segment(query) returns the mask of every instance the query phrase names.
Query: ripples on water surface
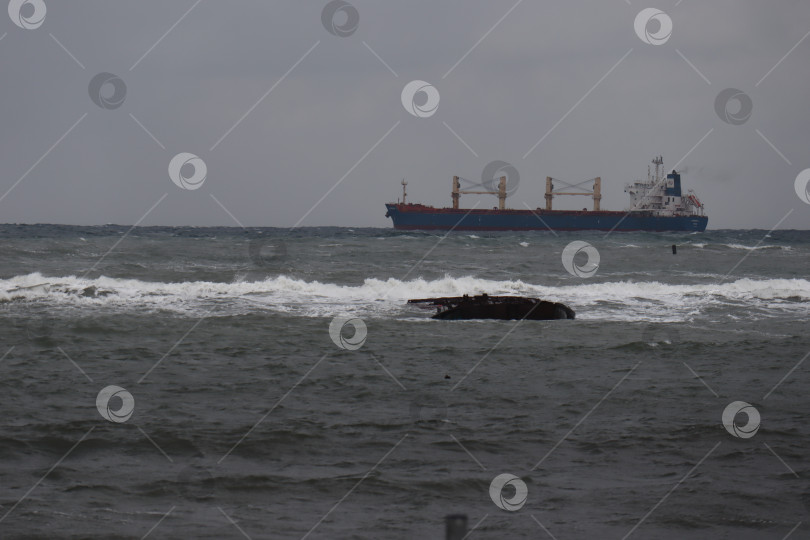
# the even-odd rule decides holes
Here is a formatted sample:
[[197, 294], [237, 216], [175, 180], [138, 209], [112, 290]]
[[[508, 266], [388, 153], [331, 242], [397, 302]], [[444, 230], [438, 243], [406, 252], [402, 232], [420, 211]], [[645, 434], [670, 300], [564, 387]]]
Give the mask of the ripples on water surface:
[[[703, 234], [479, 233], [426, 234], [376, 229], [244, 230], [224, 228], [138, 228], [108, 253], [128, 230], [123, 227], [1, 226], [0, 295], [3, 410], [0, 528], [3, 537], [143, 537], [161, 537], [238, 538], [285, 538], [329, 538], [443, 538], [443, 516], [460, 512], [479, 525], [470, 538], [539, 538], [548, 530], [557, 538], [698, 538], [781, 538], [810, 516], [808, 429], [807, 318], [810, 296], [807, 274], [810, 233], [790, 231], [711, 231]], [[428, 312], [406, 305], [407, 298], [479, 293], [537, 296], [566, 303], [578, 313], [575, 321], [430, 321]], [[597, 274], [585, 280], [564, 271], [561, 251], [572, 240], [586, 240], [598, 249], [601, 261]], [[489, 496], [490, 481], [503, 472], [522, 478], [529, 492], [524, 506], [515, 512], [500, 510]], [[750, 438], [734, 437], [722, 426], [722, 411], [735, 400], [748, 403], [761, 415], [760, 429]], [[134, 412], [124, 423], [104, 420], [95, 405], [100, 389], [117, 384], [134, 397]], [[360, 350], [340, 350], [329, 337], [329, 321], [342, 314], [363, 320], [369, 333]], [[801, 524], [792, 537], [807, 537], [807, 524]], [[111, 399], [113, 412], [122, 404], [120, 395]]]

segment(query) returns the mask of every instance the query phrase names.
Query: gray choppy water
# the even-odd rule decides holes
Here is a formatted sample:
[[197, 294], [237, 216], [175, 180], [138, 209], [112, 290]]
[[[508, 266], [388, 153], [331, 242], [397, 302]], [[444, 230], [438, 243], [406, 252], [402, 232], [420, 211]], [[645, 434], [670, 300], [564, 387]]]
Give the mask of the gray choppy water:
[[[469, 538], [539, 538], [546, 529], [557, 538], [782, 538], [801, 522], [791, 537], [807, 536], [810, 508], [807, 367], [810, 284], [806, 276], [810, 232], [712, 231], [702, 234], [453, 233], [447, 236], [376, 229], [244, 230], [228, 228], [139, 228], [124, 238], [127, 227], [0, 226], [0, 341], [3, 427], [0, 433], [0, 530], [3, 537], [96, 538], [241, 538], [320, 538], [443, 538], [443, 515], [461, 512], [477, 527]], [[578, 313], [575, 321], [524, 322], [492, 321], [440, 322], [405, 304], [406, 298], [479, 292], [534, 295], [567, 303]], [[592, 278], [575, 277], [564, 270], [560, 253], [574, 239], [597, 247], [601, 266]], [[490, 482], [501, 473], [511, 473], [527, 484], [527, 502], [517, 511], [500, 510], [489, 496]], [[133, 415], [122, 423], [105, 420], [95, 406], [100, 389], [117, 384], [134, 397]], [[720, 415], [734, 400], [749, 403], [762, 417], [757, 433], [737, 438], [725, 430]], [[364, 320], [368, 338], [359, 350], [341, 350], [329, 336], [330, 320], [344, 314]], [[115, 412], [121, 404], [120, 394], [109, 402]]]

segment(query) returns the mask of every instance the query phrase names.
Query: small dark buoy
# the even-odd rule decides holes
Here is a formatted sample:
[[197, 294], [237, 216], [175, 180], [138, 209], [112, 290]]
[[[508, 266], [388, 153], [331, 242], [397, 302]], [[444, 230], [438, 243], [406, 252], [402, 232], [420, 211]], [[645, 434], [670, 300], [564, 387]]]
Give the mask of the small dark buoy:
[[449, 374], [445, 374], [444, 378], [446, 379], [450, 379], [451, 377], [450, 378]]
[[674, 243], [672, 246], [672, 255], [677, 254], [677, 247]]
[[446, 534], [446, 540], [463, 540], [467, 534], [467, 525], [468, 519], [465, 514], [454, 514], [445, 516]]

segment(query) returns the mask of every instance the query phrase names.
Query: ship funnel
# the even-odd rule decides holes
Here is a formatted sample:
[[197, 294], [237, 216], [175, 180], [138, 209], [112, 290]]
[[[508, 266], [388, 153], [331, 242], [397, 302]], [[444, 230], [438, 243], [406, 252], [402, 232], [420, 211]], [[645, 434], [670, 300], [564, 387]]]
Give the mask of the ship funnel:
[[668, 196], [672, 196], [679, 197], [682, 195], [681, 186], [681, 175], [674, 170], [669, 174], [667, 176], [667, 187], [665, 193]]

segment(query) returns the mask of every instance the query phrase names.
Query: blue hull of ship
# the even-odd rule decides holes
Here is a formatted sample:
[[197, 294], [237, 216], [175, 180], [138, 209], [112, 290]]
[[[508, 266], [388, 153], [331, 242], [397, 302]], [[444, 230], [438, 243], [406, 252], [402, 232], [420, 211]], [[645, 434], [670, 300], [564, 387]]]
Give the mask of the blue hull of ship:
[[409, 205], [385, 204], [389, 212], [385, 215], [392, 218], [395, 229], [414, 230], [474, 230], [478, 231], [535, 230], [573, 231], [582, 230], [623, 231], [675, 231], [702, 232], [707, 228], [708, 216], [656, 216], [646, 213], [566, 211], [495, 210], [439, 209], [428, 207], [422, 207], [418, 209], [407, 209]]

